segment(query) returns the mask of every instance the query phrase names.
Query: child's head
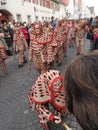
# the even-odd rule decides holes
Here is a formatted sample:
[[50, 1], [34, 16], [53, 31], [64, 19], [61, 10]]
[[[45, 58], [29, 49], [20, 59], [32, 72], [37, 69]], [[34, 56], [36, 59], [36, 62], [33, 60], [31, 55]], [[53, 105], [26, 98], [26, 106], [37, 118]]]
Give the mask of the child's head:
[[98, 25], [96, 24], [95, 24], [91, 26], [92, 34], [94, 35], [98, 34]]

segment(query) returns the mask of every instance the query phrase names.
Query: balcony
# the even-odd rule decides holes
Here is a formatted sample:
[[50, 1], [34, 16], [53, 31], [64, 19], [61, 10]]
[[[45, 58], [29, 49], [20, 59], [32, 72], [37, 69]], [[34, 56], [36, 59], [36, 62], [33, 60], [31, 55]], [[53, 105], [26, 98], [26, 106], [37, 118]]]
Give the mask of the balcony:
[[55, 0], [60, 4], [64, 4], [62, 5], [68, 6], [69, 2], [69, 0]]
[[55, 3], [59, 4], [59, 0], [50, 0], [53, 1]]

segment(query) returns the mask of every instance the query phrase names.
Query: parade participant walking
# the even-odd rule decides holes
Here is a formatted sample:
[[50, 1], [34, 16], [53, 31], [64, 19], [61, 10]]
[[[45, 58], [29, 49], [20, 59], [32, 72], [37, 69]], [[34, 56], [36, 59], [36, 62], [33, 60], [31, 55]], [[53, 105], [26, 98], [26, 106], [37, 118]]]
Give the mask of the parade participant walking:
[[84, 45], [85, 35], [87, 31], [86, 24], [86, 23], [82, 21], [78, 21], [77, 25], [76, 26], [76, 47], [77, 55], [85, 54], [84, 53]]
[[63, 34], [62, 32], [63, 36], [63, 53], [66, 58], [67, 55], [67, 41], [68, 29], [67, 24], [65, 19], [62, 20]]
[[24, 25], [20, 25], [22, 26], [20, 28], [27, 42], [27, 43], [29, 47], [30, 42], [29, 35], [29, 33], [27, 29]]
[[43, 34], [44, 32], [47, 37], [47, 40], [49, 40], [50, 38], [51, 42], [45, 45], [46, 50], [47, 54], [47, 70], [52, 68], [53, 70], [54, 66], [54, 52], [53, 51], [54, 47], [52, 43], [53, 43], [53, 28], [50, 24], [49, 22], [45, 22], [45, 24], [43, 28]]
[[24, 53], [26, 49], [28, 52], [28, 46], [25, 38], [19, 27], [15, 27], [14, 30], [13, 44], [13, 48], [15, 52], [18, 52], [19, 50], [19, 58], [20, 56], [19, 61], [19, 67], [22, 67], [24, 63], [28, 62], [27, 61], [25, 57], [25, 54]]
[[63, 32], [62, 21], [61, 19], [58, 23], [58, 24], [55, 30], [54, 31], [54, 39], [57, 44], [57, 48], [56, 57], [55, 59], [57, 60], [58, 64], [59, 67], [62, 63], [63, 47]]
[[31, 61], [33, 61], [34, 66], [37, 70], [39, 73], [43, 73], [47, 71], [47, 64], [48, 64], [53, 61], [54, 56], [53, 56], [52, 52], [52, 48], [50, 44], [51, 44], [52, 40], [52, 36], [47, 34], [48, 33], [43, 32], [43, 29], [41, 24], [40, 23], [36, 23], [36, 21], [33, 25], [33, 26], [30, 32], [30, 40], [29, 55], [28, 54], [29, 61], [33, 62]]
[[[36, 82], [32, 87], [30, 91], [29, 98], [30, 106], [32, 110], [36, 109], [38, 111], [38, 115], [40, 120], [40, 122], [45, 129], [45, 130], [49, 130], [48, 128], [48, 124], [46, 124], [50, 121], [54, 122], [53, 121], [57, 124], [61, 122], [61, 116], [65, 116], [67, 111], [66, 105], [64, 100], [65, 100], [64, 90], [63, 81], [63, 77], [61, 73], [59, 71], [55, 70], [50, 70], [40, 75], [36, 81]], [[54, 113], [52, 113], [49, 107], [49, 105], [54, 108]]]
[[68, 45], [69, 47], [73, 47], [75, 45], [76, 39], [75, 41], [76, 36], [75, 35], [76, 29], [74, 24], [76, 23], [73, 21], [72, 20], [72, 24], [69, 28], [68, 33]]
[[5, 60], [7, 57], [6, 52], [5, 54], [5, 50], [6, 50], [4, 45], [1, 39], [0, 42], [0, 65], [2, 72], [2, 76], [4, 76], [2, 77], [7, 76], [7, 70]]

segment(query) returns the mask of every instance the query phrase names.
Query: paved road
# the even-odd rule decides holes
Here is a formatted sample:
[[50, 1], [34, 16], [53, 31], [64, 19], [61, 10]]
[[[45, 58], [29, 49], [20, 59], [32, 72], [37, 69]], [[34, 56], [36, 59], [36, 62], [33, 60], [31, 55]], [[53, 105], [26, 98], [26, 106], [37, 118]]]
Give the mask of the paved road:
[[[39, 75], [37, 71], [32, 67], [32, 69], [29, 77], [28, 74], [28, 69], [29, 65], [27, 62], [22, 68], [18, 68], [18, 55], [16, 55], [16, 59], [14, 61], [14, 58], [12, 56], [6, 60], [8, 72], [8, 76], [6, 77], [4, 77], [0, 76], [0, 130], [40, 130], [38, 129], [43, 130], [43, 129], [40, 125], [37, 115], [36, 111], [35, 111], [32, 113], [29, 107], [28, 100], [28, 94], [31, 87], [34, 83], [38, 75]], [[75, 49], [73, 48], [68, 48], [68, 56], [63, 58], [63, 62], [62, 66], [59, 67], [58, 68], [56, 64], [56, 69], [60, 70], [64, 75], [65, 70], [67, 66], [70, 62], [76, 55]], [[76, 126], [77, 128], [77, 130], [80, 130], [82, 130], [81, 129], [77, 123], [75, 118], [71, 115], [72, 116], [68, 115], [66, 119], [65, 119], [68, 124], [72, 127], [73, 127], [73, 130], [76, 130]], [[56, 129], [53, 125], [50, 130], [57, 129], [61, 130], [62, 128], [58, 126]], [[89, 44], [90, 43], [86, 42], [86, 51], [88, 50]], [[0, 73], [1, 75], [1, 71]]]

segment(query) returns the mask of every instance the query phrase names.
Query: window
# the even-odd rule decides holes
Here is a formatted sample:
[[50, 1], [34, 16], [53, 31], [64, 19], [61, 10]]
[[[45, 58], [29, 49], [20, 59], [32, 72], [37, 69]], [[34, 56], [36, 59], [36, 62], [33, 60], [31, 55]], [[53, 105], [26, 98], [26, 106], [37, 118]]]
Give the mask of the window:
[[43, 0], [40, 0], [40, 5], [43, 6]]
[[26, 2], [31, 2], [31, 0], [23, 0]]
[[42, 23], [44, 21], [44, 17], [42, 17]]
[[43, 0], [43, 5], [45, 8], [45, 0]]
[[55, 3], [51, 2], [51, 9], [55, 10], [54, 9], [54, 4]]
[[33, 0], [33, 3], [38, 4], [39, 3], [38, 0]]
[[46, 7], [49, 8], [50, 8], [50, 1], [48, 0], [46, 2]]
[[31, 23], [31, 17], [32, 16], [28, 15], [27, 16], [28, 23]]
[[38, 21], [38, 16], [34, 17], [37, 19], [35, 19], [37, 23]]
[[6, 4], [7, 4], [7, 0], [1, 0], [0, 3], [1, 1], [1, 5]]
[[21, 22], [22, 21], [21, 16], [21, 14], [17, 14], [16, 18], [17, 16], [17, 22]]

